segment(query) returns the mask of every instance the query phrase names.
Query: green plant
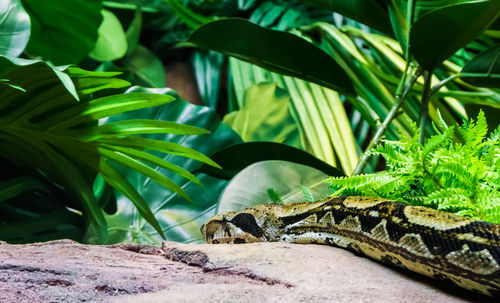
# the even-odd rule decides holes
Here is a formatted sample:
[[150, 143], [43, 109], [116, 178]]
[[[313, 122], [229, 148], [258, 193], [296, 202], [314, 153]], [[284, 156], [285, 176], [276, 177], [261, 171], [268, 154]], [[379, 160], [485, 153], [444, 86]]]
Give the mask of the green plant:
[[[97, 173], [107, 183], [118, 190], [133, 203], [141, 215], [148, 222], [163, 236], [163, 231], [143, 197], [112, 165], [125, 166], [146, 176], [170, 190], [189, 200], [183, 189], [170, 179], [148, 165], [154, 165], [171, 171], [180, 176], [201, 185], [197, 178], [186, 170], [159, 157], [161, 153], [178, 155], [197, 160], [215, 166], [219, 166], [203, 154], [177, 144], [137, 136], [147, 134], [177, 134], [184, 135], [205, 134], [209, 132], [196, 127], [165, 121], [134, 119], [104, 123], [102, 119], [112, 117], [122, 113], [165, 104], [174, 101], [173, 96], [147, 93], [113, 94], [98, 98], [92, 98], [91, 94], [112, 87], [120, 88], [128, 85], [127, 81], [111, 78], [116, 74], [90, 72], [75, 68], [64, 70], [55, 69], [40, 61], [0, 57], [0, 75], [16, 86], [3, 86], [0, 90], [0, 149], [3, 159], [23, 168], [33, 176], [44, 182], [63, 189], [71, 198], [65, 206], [74, 209], [76, 213], [82, 212], [91, 230], [87, 237], [97, 237], [98, 241], [106, 241], [107, 226], [103, 211], [104, 205], [100, 205], [91, 186]], [[11, 188], [12, 180], [8, 180], [1, 188]], [[41, 187], [34, 182], [33, 190]], [[160, 152], [155, 155], [144, 150]]]
[[[314, 82], [339, 92], [349, 115], [353, 117], [361, 115], [363, 123], [368, 124], [374, 132], [368, 149], [377, 144], [383, 135], [396, 139], [401, 128], [407, 136], [411, 131], [411, 124], [407, 121], [417, 121], [423, 135], [419, 137], [422, 142], [434, 132], [429, 121], [437, 122], [437, 110], [441, 111], [444, 120], [450, 123], [467, 116], [466, 110], [457, 100], [500, 108], [498, 94], [495, 89], [498, 77], [496, 65], [495, 36], [497, 28], [493, 23], [498, 17], [499, 1], [362, 1], [302, 1], [324, 7], [369, 25], [372, 29], [360, 31], [361, 25], [350, 22], [351, 26], [337, 26], [319, 21], [309, 26], [289, 29], [289, 35], [248, 24], [242, 20], [220, 19], [199, 26], [190, 37], [190, 42], [254, 64], [269, 70]], [[339, 110], [333, 111], [322, 103], [322, 90], [314, 89], [294, 78], [266, 74], [241, 65], [235, 68], [231, 58], [231, 64], [237, 99], [241, 99], [241, 91], [260, 81], [273, 81], [290, 93], [293, 106], [292, 110], [302, 136], [303, 148], [332, 165], [336, 164], [332, 154], [336, 153], [346, 173], [360, 174], [368, 163], [368, 153], [362, 156], [357, 166], [352, 164], [353, 160], [352, 133], [338, 114]], [[315, 43], [330, 55], [338, 66], [321, 70], [327, 75], [305, 69], [316, 65], [320, 57], [310, 44], [307, 49], [304, 40]], [[477, 65], [473, 69], [471, 58], [478, 53], [483, 57], [481, 70]], [[302, 57], [281, 49], [286, 48], [293, 49], [292, 44], [302, 49]], [[265, 44], [266, 50], [260, 53], [255, 50], [264, 38], [270, 40]], [[462, 80], [476, 83], [493, 89], [479, 89]], [[347, 75], [354, 87], [354, 92], [344, 85]], [[340, 141], [335, 134], [340, 125], [343, 135]], [[483, 16], [471, 23], [470, 13]], [[366, 144], [363, 140], [358, 142], [358, 151]], [[336, 96], [328, 96], [327, 101], [336, 100]], [[326, 59], [321, 61], [323, 66], [330, 64]], [[390, 39], [393, 33], [398, 41]], [[373, 11], [382, 12], [374, 17]], [[492, 30], [482, 34], [486, 28]], [[339, 65], [343, 71], [337, 73]], [[423, 81], [418, 78], [423, 75]], [[330, 136], [329, 130], [334, 130]]]
[[[424, 145], [419, 142], [420, 134], [416, 128], [414, 137], [407, 137], [403, 135], [400, 141], [386, 141], [368, 153], [383, 156], [386, 161], [386, 170], [377, 173], [350, 177], [334, 177], [327, 180], [336, 195], [360, 195], [373, 196], [407, 202], [411, 204], [424, 205], [500, 224], [500, 127], [493, 132], [489, 138], [486, 137], [487, 131], [486, 119], [482, 110], [477, 117], [477, 121], [471, 120], [455, 130], [454, 126], [441, 125], [445, 130], [432, 137]], [[461, 142], [453, 142], [454, 131], [461, 138]]]

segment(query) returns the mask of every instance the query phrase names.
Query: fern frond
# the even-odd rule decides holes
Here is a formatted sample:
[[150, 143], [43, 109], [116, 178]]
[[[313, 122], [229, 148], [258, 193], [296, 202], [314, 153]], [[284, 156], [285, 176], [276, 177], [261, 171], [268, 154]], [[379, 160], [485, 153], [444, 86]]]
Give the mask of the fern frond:
[[453, 135], [454, 127], [449, 127], [445, 132], [439, 135], [432, 136], [427, 142], [423, 149], [422, 154], [422, 160], [424, 165], [425, 165], [426, 159], [430, 154], [438, 148], [442, 146], [442, 145], [449, 144]]
[[470, 151], [474, 153], [480, 148], [480, 143], [484, 140], [488, 130], [486, 121], [484, 113], [481, 109], [475, 122], [472, 118], [469, 122], [464, 123], [463, 127], [459, 130], [464, 139], [465, 143], [465, 148]]
[[304, 197], [304, 201], [311, 202], [315, 201], [314, 200], [314, 197], [312, 193], [309, 188], [301, 184], [299, 184], [299, 188], [300, 188], [302, 192]]
[[433, 205], [437, 205], [437, 209], [444, 210], [457, 210], [474, 209], [474, 205], [469, 197], [469, 193], [465, 190], [461, 188], [444, 188], [428, 195], [424, 200], [425, 204]]
[[282, 200], [281, 195], [272, 188], [268, 188], [266, 192], [267, 192], [268, 196], [272, 202], [279, 203], [277, 202], [282, 202]]
[[457, 128], [464, 141], [463, 144], [453, 142], [454, 126], [440, 125], [443, 132], [438, 131], [438, 135], [431, 137], [424, 146], [418, 142], [418, 133], [412, 137], [401, 135], [402, 140], [394, 142], [387, 141], [373, 149], [368, 153], [382, 156], [386, 161], [386, 170], [375, 174], [355, 176], [349, 178], [341, 177], [327, 179], [331, 188], [338, 194], [369, 195], [407, 202], [416, 205], [425, 205], [439, 209], [492, 222], [500, 222], [500, 127], [486, 140], [487, 127], [484, 113], [480, 112], [476, 121], [472, 119]]

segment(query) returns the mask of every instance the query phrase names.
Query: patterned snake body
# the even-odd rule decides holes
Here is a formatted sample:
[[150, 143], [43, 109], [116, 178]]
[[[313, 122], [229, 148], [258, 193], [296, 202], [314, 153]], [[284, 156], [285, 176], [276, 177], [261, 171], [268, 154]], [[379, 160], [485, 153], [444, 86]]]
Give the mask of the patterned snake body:
[[244, 243], [268, 241], [279, 241], [308, 244], [312, 243], [338, 246], [382, 262], [398, 266], [428, 276], [449, 281], [461, 287], [490, 296], [500, 296], [500, 225], [476, 220], [424, 207], [408, 205], [394, 201], [365, 197], [331, 197], [324, 200], [310, 203], [270, 204], [259, 205], [239, 212], [231, 212], [214, 216], [201, 228], [206, 243]]

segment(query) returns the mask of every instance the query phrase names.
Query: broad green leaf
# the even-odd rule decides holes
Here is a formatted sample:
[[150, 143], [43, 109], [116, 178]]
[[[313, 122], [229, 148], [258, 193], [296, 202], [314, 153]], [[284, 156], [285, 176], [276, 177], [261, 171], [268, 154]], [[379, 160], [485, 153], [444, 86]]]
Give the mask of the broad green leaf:
[[497, 88], [500, 88], [500, 44], [499, 44], [479, 54], [465, 65], [461, 73], [465, 75], [460, 77], [465, 81], [478, 86]]
[[221, 74], [223, 63], [226, 62], [225, 58], [222, 54], [212, 51], [204, 51], [202, 50], [194, 53], [191, 59], [198, 89], [204, 104], [212, 109], [216, 109], [219, 96], [219, 91], [221, 79]]
[[122, 62], [123, 66], [127, 69], [134, 73], [140, 80], [148, 86], [157, 88], [165, 86], [165, 71], [162, 63], [158, 57], [155, 54], [145, 47], [141, 45], [138, 45], [133, 53], [129, 54]]
[[[393, 0], [388, 2], [388, 6], [389, 14], [395, 36], [400, 43], [402, 49], [406, 55], [410, 33], [410, 29], [413, 23], [421, 16], [433, 10], [457, 3], [471, 1], [469, 0], [415, 0], [411, 2], [408, 0]], [[410, 17], [408, 13], [408, 9], [410, 4], [414, 4], [414, 15], [412, 20], [408, 20]]]
[[277, 82], [278, 87], [287, 91], [291, 99], [291, 114], [299, 130], [301, 142], [300, 146], [305, 150], [331, 165], [337, 166], [336, 155], [345, 172], [349, 174], [354, 168], [357, 162], [357, 152], [355, 143], [345, 111], [338, 93], [324, 87], [298, 79], [275, 74], [256, 66], [231, 58], [231, 69], [236, 96], [240, 107], [243, 106], [244, 89], [260, 82]]
[[289, 33], [262, 28], [243, 19], [229, 18], [210, 22], [200, 27], [190, 36], [189, 41], [202, 47], [218, 51], [276, 72], [310, 81], [329, 88], [348, 94], [355, 94], [351, 81], [339, 65], [329, 56], [317, 47], [301, 38]]
[[215, 177], [229, 180], [246, 167], [258, 162], [270, 160], [281, 160], [309, 166], [321, 171], [330, 176], [345, 176], [342, 172], [308, 153], [296, 148], [282, 144], [270, 142], [250, 142], [233, 145], [218, 151], [211, 156], [212, 159], [222, 166], [223, 169], [214, 169], [204, 164], [197, 172], [201, 172]]
[[[153, 165], [152, 168], [179, 185], [186, 194], [191, 198], [193, 202], [188, 202], [176, 194], [132, 170], [122, 167], [116, 167], [117, 171], [127, 179], [142, 196], [158, 221], [167, 239], [172, 241], [189, 242], [201, 242], [199, 227], [213, 214], [216, 201], [221, 191], [228, 181], [219, 179], [200, 173], [194, 174], [203, 185], [202, 187], [169, 170]], [[156, 118], [162, 120], [170, 120], [178, 123], [201, 127], [212, 132], [208, 135], [187, 137], [171, 134], [152, 134], [133, 142], [138, 147], [148, 147], [153, 150], [169, 149], [174, 151], [167, 154], [152, 153], [168, 162], [191, 172], [200, 167], [202, 163], [195, 161], [194, 157], [186, 158], [182, 155], [192, 154], [192, 147], [203, 153], [208, 154], [232, 144], [241, 142], [237, 134], [227, 126], [221, 123], [214, 111], [206, 107], [193, 105], [180, 99], [170, 89], [145, 89], [134, 87], [129, 92], [139, 92], [148, 91], [158, 93], [167, 93], [176, 96], [177, 100], [161, 106], [124, 113], [110, 118], [109, 123], [116, 123], [120, 120]], [[131, 241], [145, 243], [158, 243], [163, 240], [159, 235], [135, 209], [121, 193], [117, 192], [118, 210], [116, 214], [106, 216], [110, 230], [110, 242]], [[151, 139], [156, 139], [163, 144], [149, 144]], [[117, 140], [113, 140], [112, 145], [123, 145]]]
[[290, 98], [286, 91], [276, 87], [276, 83], [262, 83], [248, 87], [241, 109], [237, 111], [227, 114], [222, 121], [232, 127], [241, 137], [245, 142], [254, 141], [271, 141], [286, 144], [300, 148], [300, 141], [297, 127], [290, 111]]
[[216, 213], [221, 213], [229, 211], [236, 211], [260, 204], [271, 203], [270, 198], [267, 193], [267, 189], [271, 188], [279, 194], [284, 202], [294, 202], [305, 201], [301, 186], [306, 186], [316, 200], [320, 200], [331, 194], [327, 184], [323, 181], [329, 176], [312, 167], [285, 161], [263, 161], [254, 164], [243, 170], [234, 177], [224, 190], [217, 204]]
[[101, 8], [101, 0], [67, 0], [63, 1], [55, 0], [22, 0], [25, 9], [31, 17], [31, 36], [26, 50], [29, 54], [40, 56], [52, 62], [57, 65], [77, 63], [87, 56], [93, 49], [98, 37], [98, 29], [102, 21]]
[[24, 50], [28, 42], [30, 35], [30, 17], [26, 12], [23, 7], [20, 0], [0, 0], [0, 55], [15, 57], [19, 56]]
[[384, 1], [368, 0], [299, 0], [302, 2], [320, 6], [328, 9], [367, 25], [377, 30], [388, 34], [392, 34], [392, 29], [387, 9], [384, 4], [381, 3]]
[[93, 50], [89, 55], [92, 58], [98, 61], [112, 61], [123, 57], [127, 51], [127, 38], [119, 19], [110, 11], [103, 9], [101, 12], [103, 20], [98, 30], [99, 36]]
[[434, 70], [437, 66], [479, 35], [485, 29], [500, 15], [500, 0], [484, 0], [455, 4], [434, 10], [422, 16], [416, 21], [411, 30], [410, 37], [410, 51], [421, 66], [428, 70]]

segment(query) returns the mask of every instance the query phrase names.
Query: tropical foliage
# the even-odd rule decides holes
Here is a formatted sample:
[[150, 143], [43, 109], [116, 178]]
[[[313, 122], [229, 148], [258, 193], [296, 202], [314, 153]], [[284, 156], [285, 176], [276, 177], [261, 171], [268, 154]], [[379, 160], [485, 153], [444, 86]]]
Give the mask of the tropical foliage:
[[[391, 199], [418, 205], [424, 205], [500, 224], [500, 127], [491, 133], [490, 137], [486, 138], [487, 126], [483, 111], [478, 114], [477, 121], [471, 120], [457, 129], [453, 126], [441, 125], [445, 130], [432, 137], [424, 144], [419, 143], [419, 133], [412, 137], [406, 137], [402, 134], [402, 139], [398, 141], [385, 141], [383, 145], [379, 145], [369, 153], [383, 156], [386, 162], [386, 170], [374, 174], [360, 175], [347, 178], [330, 178], [328, 181], [335, 195], [362, 195], [380, 197]], [[455, 132], [461, 138], [460, 142], [453, 142], [453, 136]]]
[[[126, 241], [156, 243], [165, 239], [187, 242], [200, 241], [199, 225], [215, 213], [272, 201], [314, 200], [331, 193], [323, 179], [354, 185], [342, 190], [391, 197], [496, 221], [498, 204], [493, 199], [498, 192], [498, 134], [486, 134], [485, 119], [494, 130], [500, 121], [499, 0], [396, 0], [392, 1], [334, 0], [109, 0], [44, 0], [0, 0], [0, 165], [5, 168], [0, 180], [0, 241], [25, 242], [62, 238], [98, 243]], [[172, 91], [183, 67], [196, 90], [189, 93]], [[484, 114], [460, 128], [454, 126], [483, 110]], [[382, 164], [378, 156], [386, 157], [387, 171], [372, 175]], [[387, 184], [369, 182], [371, 176], [386, 178]], [[372, 185], [370, 189], [358, 186], [361, 179]]]

